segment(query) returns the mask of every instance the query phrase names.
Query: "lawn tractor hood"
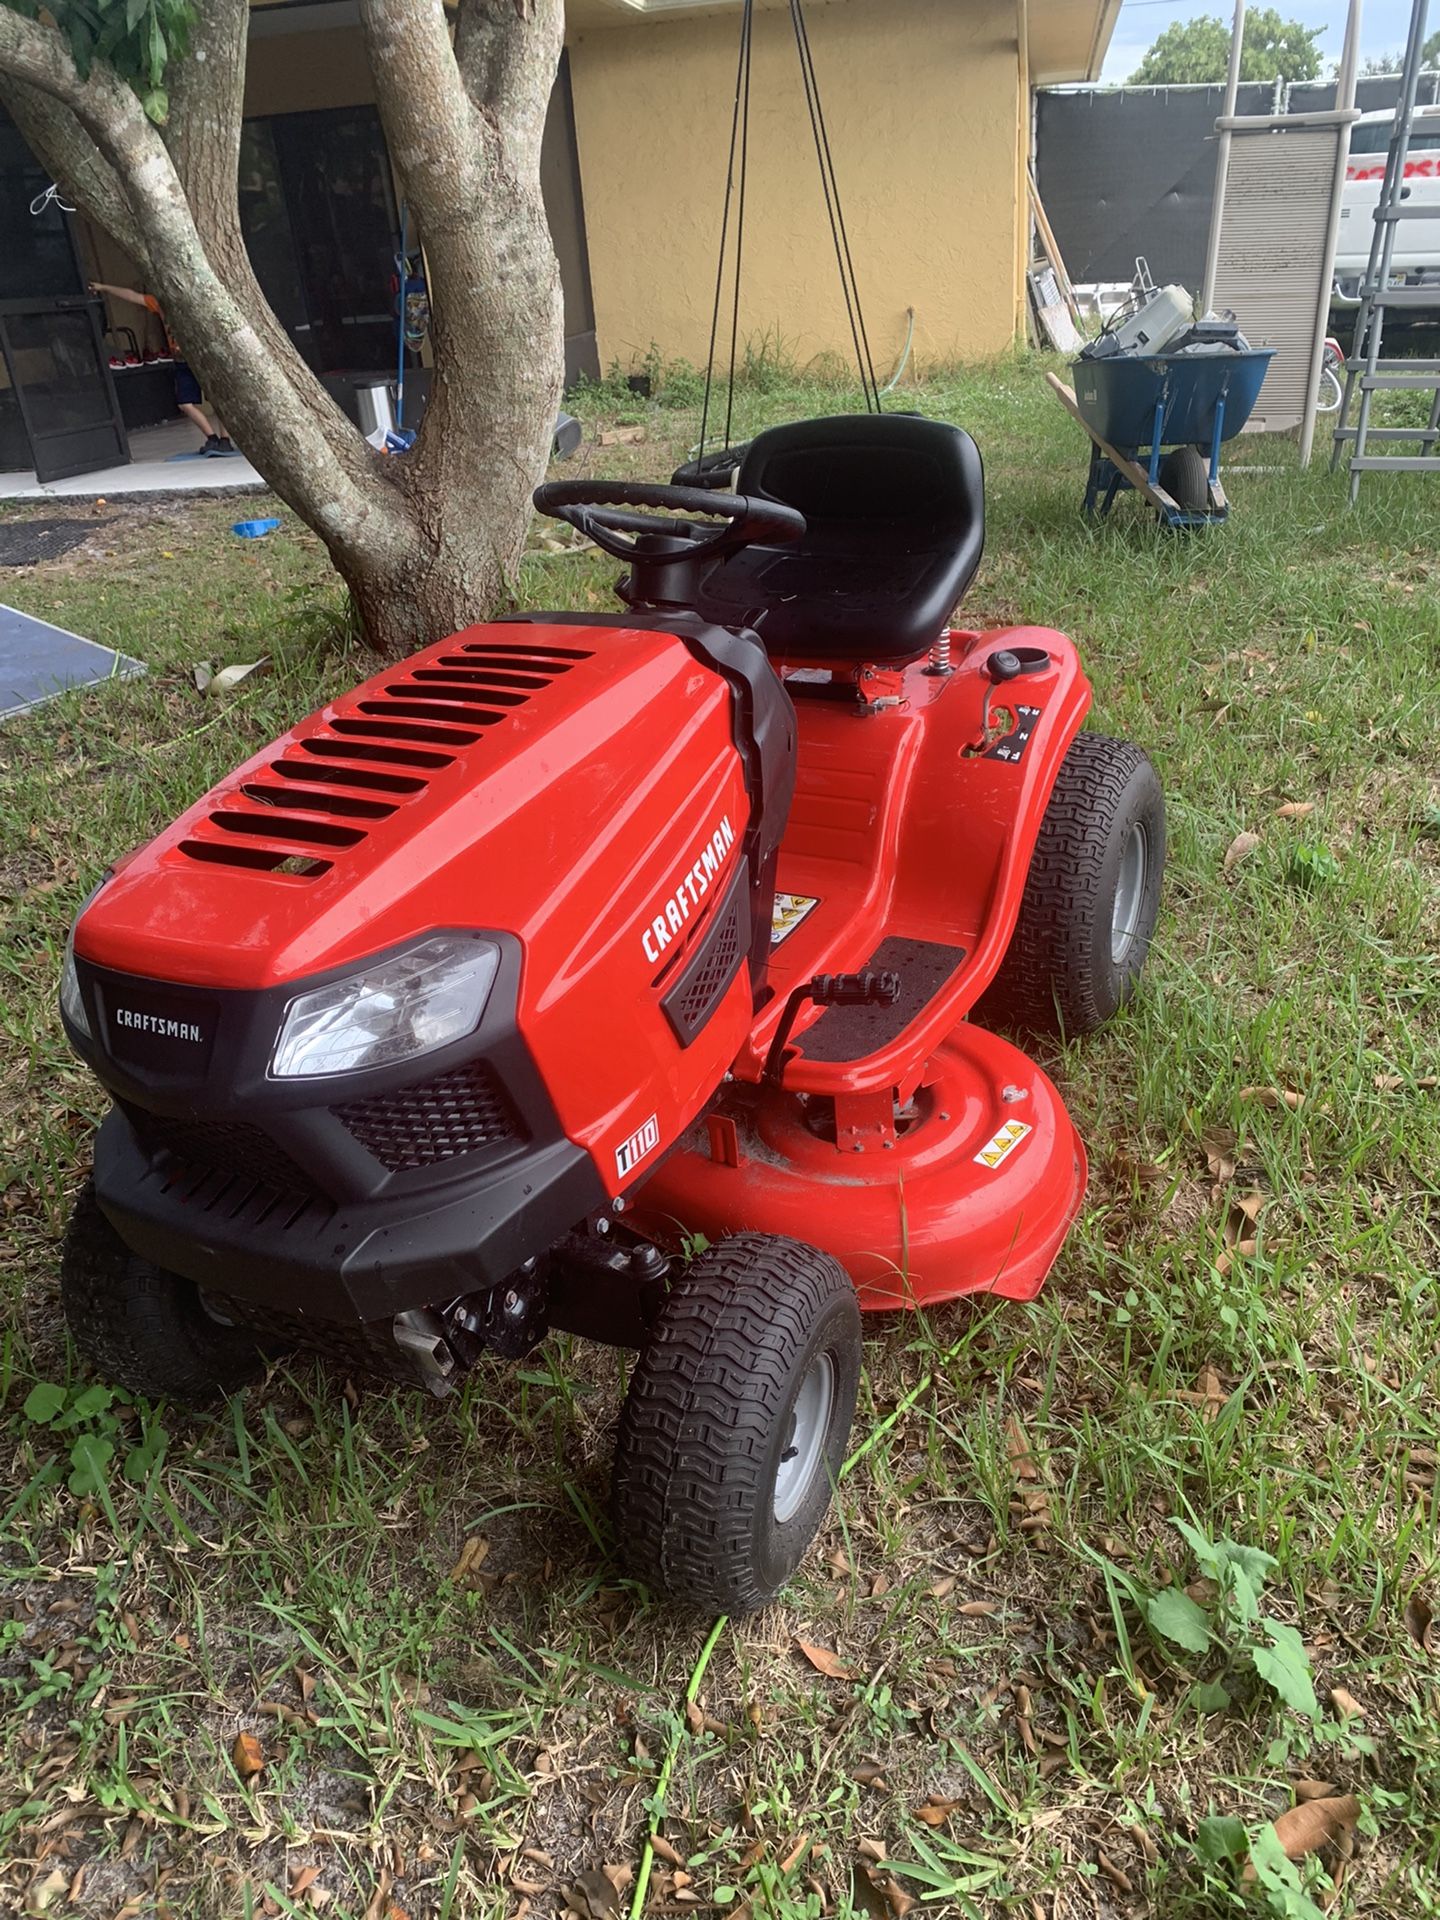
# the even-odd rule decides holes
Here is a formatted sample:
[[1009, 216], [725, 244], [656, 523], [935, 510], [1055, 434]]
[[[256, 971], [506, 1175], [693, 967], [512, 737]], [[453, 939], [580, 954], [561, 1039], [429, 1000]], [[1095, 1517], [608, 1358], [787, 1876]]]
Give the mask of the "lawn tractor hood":
[[[501, 1222], [492, 1274], [624, 1193], [664, 1139], [677, 1137], [740, 1046], [751, 1018], [752, 888], [784, 820], [785, 792], [762, 832], [764, 781], [788, 761], [793, 710], [755, 642], [704, 627], [516, 621], [469, 629], [365, 683], [251, 759], [107, 878], [77, 920], [61, 998], [70, 1038], [119, 1103], [96, 1158], [100, 1198], [133, 1247], [226, 1293], [257, 1248], [311, 1297], [323, 1280], [333, 1311], [384, 1312], [409, 1258], [360, 1252], [405, 1198], [416, 1271], [461, 1259]], [[166, 1223], [178, 1165], [315, 1201], [345, 1259], [295, 1260], [296, 1234], [272, 1246], [242, 1205], [230, 1245], [216, 1205], [197, 1249], [194, 1205]], [[385, 1268], [387, 1298], [366, 1298], [364, 1273]], [[467, 1179], [476, 1187], [447, 1226], [444, 1208]], [[540, 1195], [563, 1219], [526, 1219]]]
[[247, 761], [119, 869], [76, 926], [77, 954], [116, 971], [221, 990], [261, 991], [364, 965], [442, 927], [497, 927], [546, 950], [549, 976], [566, 982], [574, 973], [562, 950], [617, 936], [630, 894], [664, 882], [677, 855], [661, 828], [673, 819], [694, 836], [724, 818], [742, 831], [747, 807], [732, 740], [729, 687], [673, 636], [649, 631], [508, 623], [467, 630], [361, 685]]

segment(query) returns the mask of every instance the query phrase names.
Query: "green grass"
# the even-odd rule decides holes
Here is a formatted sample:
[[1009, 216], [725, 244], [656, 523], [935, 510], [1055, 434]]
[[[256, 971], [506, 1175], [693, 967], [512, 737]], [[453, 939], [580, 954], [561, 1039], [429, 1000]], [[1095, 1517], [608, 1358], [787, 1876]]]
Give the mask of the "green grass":
[[[607, 1462], [624, 1373], [616, 1354], [557, 1339], [519, 1368], [485, 1363], [453, 1402], [349, 1386], [338, 1373], [292, 1363], [206, 1422], [163, 1410], [126, 1479], [119, 1465], [147, 1433], [142, 1412], [117, 1401], [58, 1433], [22, 1411], [35, 1383], [78, 1381], [57, 1310], [56, 1247], [103, 1100], [63, 1047], [52, 995], [67, 924], [99, 872], [252, 750], [366, 667], [335, 634], [321, 552], [290, 515], [267, 542], [234, 541], [225, 504], [116, 511], [85, 549], [2, 583], [7, 600], [143, 658], [146, 679], [92, 689], [4, 727], [0, 1390], [0, 1909], [57, 1916], [303, 1913], [473, 1920], [620, 1906], [674, 1749], [649, 1910], [895, 1916], [908, 1896], [964, 1916], [1259, 1916], [1440, 1914], [1440, 1669], [1411, 1633], [1440, 1595], [1436, 1534], [1440, 1072], [1440, 492], [1410, 477], [1369, 481], [1352, 513], [1340, 479], [1297, 471], [1287, 443], [1233, 448], [1231, 525], [1191, 539], [1161, 534], [1131, 498], [1098, 530], [1078, 517], [1086, 446], [1025, 361], [935, 378], [915, 401], [974, 430], [988, 463], [990, 541], [964, 620], [1056, 624], [1079, 639], [1097, 689], [1093, 725], [1146, 744], [1164, 775], [1173, 835], [1165, 911], [1143, 998], [1105, 1034], [1048, 1058], [1088, 1142], [1094, 1175], [1083, 1215], [1041, 1300], [871, 1324], [858, 1439], [887, 1418], [784, 1604], [720, 1637], [687, 1727], [682, 1701], [709, 1623], [676, 1621], [619, 1578], [606, 1539]], [[1304, 1635], [1322, 1714], [1312, 1720], [1247, 1676], [1247, 1630], [1228, 1618], [1210, 1654], [1188, 1654], [1145, 1625], [1148, 1596], [1199, 1571], [1174, 1517], [1275, 1557], [1263, 1609]], [[1311, 1895], [1248, 1884], [1200, 1822], [1225, 1813], [1257, 1832], [1313, 1776], [1363, 1803], [1349, 1858], [1328, 1850], [1300, 1869]], [[607, 472], [663, 476], [696, 430], [697, 412], [601, 390], [580, 404], [589, 426], [641, 421], [648, 439], [597, 454]], [[613, 565], [539, 552], [522, 569], [527, 604], [606, 606]], [[743, 427], [848, 403], [764, 356], [739, 405]], [[270, 655], [272, 666], [222, 703], [196, 692], [190, 669]], [[69, 1490], [71, 1442], [87, 1433], [115, 1448], [102, 1494]], [[1225, 1250], [1234, 1198], [1263, 1195], [1249, 1252]], [[263, 1742], [264, 1771], [243, 1781], [231, 1761], [239, 1732]], [[821, 1677], [796, 1641], [833, 1648], [854, 1678]], [[1225, 1672], [1233, 1702], [1206, 1713], [1196, 1686]], [[1042, 1479], [1016, 1480], [1015, 1433], [1028, 1436]], [[450, 1579], [467, 1539], [489, 1542], [476, 1575]], [[1225, 851], [1243, 830], [1260, 843], [1227, 873]], [[1256, 1086], [1304, 1096], [1297, 1108], [1244, 1096]]]

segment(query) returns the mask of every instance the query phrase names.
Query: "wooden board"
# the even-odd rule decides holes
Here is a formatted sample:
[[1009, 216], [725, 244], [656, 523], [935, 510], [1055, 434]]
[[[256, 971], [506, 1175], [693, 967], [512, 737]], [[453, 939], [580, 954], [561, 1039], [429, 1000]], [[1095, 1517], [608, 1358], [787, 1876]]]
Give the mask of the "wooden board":
[[1058, 398], [1094, 442], [1137, 491], [1163, 512], [1178, 514], [1182, 511], [1171, 495], [1157, 484], [1151, 485], [1147, 470], [1109, 444], [1084, 418], [1073, 391], [1054, 372], [1047, 372], [1045, 379]]

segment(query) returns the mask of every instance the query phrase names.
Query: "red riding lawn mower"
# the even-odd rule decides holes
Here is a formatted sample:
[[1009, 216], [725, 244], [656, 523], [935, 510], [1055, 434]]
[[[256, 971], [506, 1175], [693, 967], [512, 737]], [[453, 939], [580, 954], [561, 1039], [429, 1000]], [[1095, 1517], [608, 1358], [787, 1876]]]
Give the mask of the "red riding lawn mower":
[[446, 1393], [485, 1351], [521, 1356], [553, 1326], [637, 1349], [615, 1455], [614, 1526], [623, 1563], [649, 1586], [685, 1601], [742, 1612], [776, 1595], [817, 1531], [847, 1447], [861, 1361], [861, 1310], [935, 1305], [972, 1291], [1033, 1298], [1081, 1204], [1085, 1153], [1052, 1083], [1024, 1053], [975, 1020], [1077, 1033], [1105, 1021], [1134, 989], [1156, 918], [1165, 836], [1162, 792], [1139, 749], [1080, 730], [1091, 693], [1071, 641], [1042, 628], [955, 633], [946, 626], [981, 557], [981, 461], [968, 434], [920, 417], [865, 414], [776, 427], [748, 447], [734, 493], [581, 480], [542, 486], [536, 503], [626, 561], [622, 614], [518, 616], [458, 632], [302, 721], [109, 873], [77, 919], [61, 992], [68, 1036], [114, 1098], [63, 1252], [62, 1291], [76, 1345], [101, 1373], [137, 1392], [191, 1402], [234, 1387], [275, 1352], [299, 1346]]
[[989, 1024], [1081, 1033], [1111, 1016], [1133, 990], [1155, 925], [1165, 845], [1164, 800], [1139, 749], [1080, 731], [1091, 693], [1070, 640], [1044, 629], [954, 633], [947, 625], [982, 555], [984, 478], [974, 441], [956, 426], [881, 411], [802, 4], [790, 11], [868, 413], [780, 426], [731, 448], [742, 233], [737, 219], [725, 448], [705, 453], [732, 199], [744, 209], [754, 0], [745, 0], [700, 456], [664, 486], [578, 481], [541, 486], [535, 503], [626, 563], [620, 615], [538, 614], [472, 627], [379, 674], [263, 750], [105, 879], [77, 919], [60, 994], [69, 1039], [114, 1097], [64, 1248], [61, 1289], [76, 1345], [102, 1373], [137, 1392], [192, 1402], [232, 1388], [288, 1347], [449, 1392], [483, 1352], [523, 1356], [553, 1327], [637, 1349], [615, 1454], [614, 1525], [623, 1562], [649, 1586], [688, 1603], [744, 1612], [777, 1594], [821, 1525], [847, 1447], [861, 1364], [861, 1308], [930, 1307], [976, 1289], [1024, 1300], [1039, 1290], [1082, 1200], [1085, 1152], [1050, 1080]]

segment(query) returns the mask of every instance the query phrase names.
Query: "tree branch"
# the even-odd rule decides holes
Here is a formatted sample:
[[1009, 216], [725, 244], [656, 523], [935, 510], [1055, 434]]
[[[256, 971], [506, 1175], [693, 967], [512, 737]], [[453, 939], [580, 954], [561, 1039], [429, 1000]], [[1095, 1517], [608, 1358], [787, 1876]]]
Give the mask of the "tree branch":
[[550, 94], [563, 40], [563, 7], [554, 0], [459, 0], [455, 37], [455, 56], [464, 89], [477, 112], [488, 115], [497, 99], [524, 105], [519, 116], [506, 116], [509, 167], [538, 166]]
[[[510, 458], [515, 482], [527, 490], [543, 475], [563, 378], [563, 310], [558, 269], [540, 187], [540, 142], [564, 33], [562, 0], [481, 0], [460, 15], [470, 76], [494, 89], [473, 99], [458, 65], [442, 0], [360, 0], [361, 19], [391, 160], [422, 237], [430, 280], [435, 376], [420, 436], [406, 463], [408, 479], [427, 487], [454, 477], [463, 462]], [[508, 528], [503, 536], [502, 567], [513, 567], [519, 548]]]
[[0, 70], [47, 93], [72, 110], [118, 176], [147, 254], [152, 277], [178, 339], [185, 345], [208, 388], [274, 488], [340, 553], [358, 556], [383, 548], [400, 552], [409, 538], [406, 519], [370, 451], [355, 432], [333, 433], [312, 408], [300, 404], [296, 386], [255, 323], [220, 277], [207, 255], [171, 156], [131, 90], [100, 60], [82, 80], [58, 31], [0, 5]]
[[149, 270], [147, 250], [119, 179], [98, 151], [91, 137], [70, 109], [39, 88], [8, 75], [0, 74], [0, 97], [29, 146], [68, 199], [104, 229], [147, 274]]

